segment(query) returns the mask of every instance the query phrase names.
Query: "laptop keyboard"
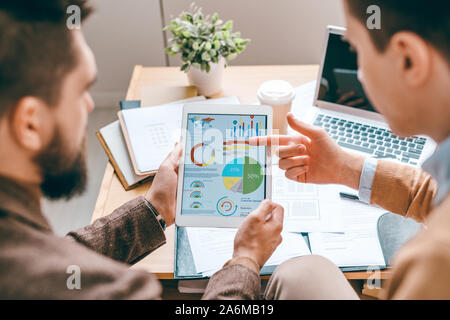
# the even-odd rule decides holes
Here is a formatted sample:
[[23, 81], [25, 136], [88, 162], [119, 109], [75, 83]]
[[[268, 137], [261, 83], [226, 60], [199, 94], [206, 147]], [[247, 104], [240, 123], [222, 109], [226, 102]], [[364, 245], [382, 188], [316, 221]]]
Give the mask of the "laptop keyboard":
[[378, 127], [363, 124], [356, 122], [329, 116], [324, 114], [318, 114], [316, 119], [314, 125], [324, 128], [340, 146], [369, 154], [376, 158], [388, 158], [395, 159], [404, 163], [413, 165], [417, 165], [419, 159], [423, 151], [426, 139], [421, 137], [416, 137], [404, 138], [394, 135], [390, 130]]

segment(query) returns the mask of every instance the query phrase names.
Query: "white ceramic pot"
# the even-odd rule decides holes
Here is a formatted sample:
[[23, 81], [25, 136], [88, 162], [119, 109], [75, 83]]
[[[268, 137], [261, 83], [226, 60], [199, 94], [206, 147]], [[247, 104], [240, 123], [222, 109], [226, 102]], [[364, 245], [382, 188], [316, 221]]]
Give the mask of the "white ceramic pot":
[[190, 85], [193, 85], [197, 87], [199, 95], [202, 95], [208, 97], [214, 96], [222, 91], [222, 84], [225, 60], [224, 58], [220, 58], [219, 63], [210, 63], [210, 72], [203, 71], [199, 68], [191, 67], [187, 74]]

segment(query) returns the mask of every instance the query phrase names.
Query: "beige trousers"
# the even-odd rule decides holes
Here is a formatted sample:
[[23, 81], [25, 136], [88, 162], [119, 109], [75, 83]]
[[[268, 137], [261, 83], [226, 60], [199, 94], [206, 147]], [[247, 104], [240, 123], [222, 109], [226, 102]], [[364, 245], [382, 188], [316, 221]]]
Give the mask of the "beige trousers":
[[327, 259], [321, 256], [311, 255], [288, 260], [277, 267], [267, 285], [264, 298], [270, 300], [341, 300], [360, 299], [341, 271], [337, 266]]

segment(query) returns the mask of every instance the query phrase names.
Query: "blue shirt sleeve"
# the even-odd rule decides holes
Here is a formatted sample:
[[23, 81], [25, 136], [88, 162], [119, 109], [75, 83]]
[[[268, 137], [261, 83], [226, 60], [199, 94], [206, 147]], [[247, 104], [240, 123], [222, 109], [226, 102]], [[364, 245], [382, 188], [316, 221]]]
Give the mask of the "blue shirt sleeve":
[[358, 193], [359, 200], [365, 203], [370, 204], [371, 194], [373, 181], [377, 165], [377, 159], [369, 157], [365, 159], [361, 175]]

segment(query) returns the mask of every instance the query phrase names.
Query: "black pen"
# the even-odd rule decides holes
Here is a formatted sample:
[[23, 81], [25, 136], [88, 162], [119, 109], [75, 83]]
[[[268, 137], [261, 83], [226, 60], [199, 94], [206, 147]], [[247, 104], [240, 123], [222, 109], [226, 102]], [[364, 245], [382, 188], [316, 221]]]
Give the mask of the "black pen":
[[360, 201], [359, 197], [356, 195], [346, 193], [342, 192], [339, 193], [339, 194], [341, 198], [349, 199], [354, 200]]

